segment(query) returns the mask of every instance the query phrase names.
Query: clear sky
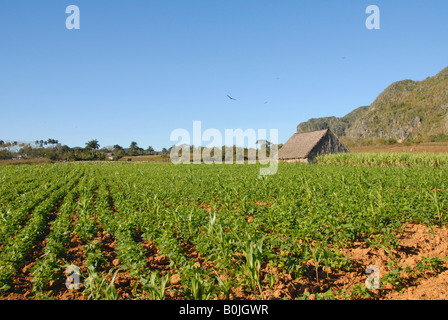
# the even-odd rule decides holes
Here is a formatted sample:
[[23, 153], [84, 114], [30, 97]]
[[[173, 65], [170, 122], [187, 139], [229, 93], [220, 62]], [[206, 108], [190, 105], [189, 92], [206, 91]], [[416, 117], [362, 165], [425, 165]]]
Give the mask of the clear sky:
[[[0, 139], [26, 141], [54, 138], [72, 147], [83, 146], [91, 139], [98, 139], [101, 147], [117, 144], [127, 147], [135, 140], [141, 148], [152, 146], [157, 150], [173, 145], [169, 135], [174, 129], [181, 128], [191, 131], [195, 120], [202, 121], [202, 129], [215, 128], [224, 133], [224, 129], [279, 129], [279, 143], [283, 143], [295, 132], [297, 124], [310, 118], [325, 116], [343, 116], [357, 107], [370, 104], [391, 83], [402, 79], [422, 80], [437, 73], [448, 66], [448, 0], [442, 0], [329, 0], [325, 1], [273, 0], [69, 0], [38, 1], [0, 0]], [[368, 30], [365, 25], [367, 6], [374, 4], [380, 8], [380, 30]], [[67, 30], [65, 8], [73, 4], [80, 8], [80, 30]]]

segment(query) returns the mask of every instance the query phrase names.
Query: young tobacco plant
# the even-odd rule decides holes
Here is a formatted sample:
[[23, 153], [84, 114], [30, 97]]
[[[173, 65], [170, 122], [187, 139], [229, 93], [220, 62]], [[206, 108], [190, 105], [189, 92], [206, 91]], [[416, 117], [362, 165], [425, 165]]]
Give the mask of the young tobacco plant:
[[246, 261], [244, 267], [249, 277], [250, 283], [253, 290], [259, 290], [260, 295], [263, 299], [263, 295], [260, 282], [260, 271], [262, 259], [263, 247], [263, 242], [264, 238], [262, 237], [256, 241], [250, 239], [246, 242], [246, 246], [243, 251]]
[[115, 273], [113, 268], [109, 270], [109, 274], [113, 273], [112, 278], [109, 283], [106, 277], [104, 277], [99, 273], [95, 269], [93, 265], [87, 267], [88, 276], [84, 279], [84, 288], [83, 294], [87, 295], [89, 300], [98, 300], [102, 299], [109, 300], [117, 300], [118, 298], [117, 292], [114, 284], [116, 276], [120, 269], [118, 267], [115, 271]]
[[140, 281], [141, 281], [144, 290], [150, 293], [150, 295], [153, 300], [165, 300], [165, 291], [166, 285], [170, 277], [169, 273], [164, 276], [161, 276], [158, 271], [151, 273], [150, 277], [142, 277]]

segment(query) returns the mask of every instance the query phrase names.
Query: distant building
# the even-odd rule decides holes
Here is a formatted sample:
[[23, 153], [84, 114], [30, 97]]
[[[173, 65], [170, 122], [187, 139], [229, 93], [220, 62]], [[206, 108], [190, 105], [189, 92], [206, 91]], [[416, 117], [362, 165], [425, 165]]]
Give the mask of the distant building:
[[348, 152], [344, 145], [340, 142], [336, 135], [328, 129], [316, 131], [303, 133], [295, 133], [278, 152], [278, 160], [286, 162], [312, 162], [316, 156], [326, 154]]
[[114, 158], [114, 153], [105, 153], [105, 156], [106, 160], [113, 160]]

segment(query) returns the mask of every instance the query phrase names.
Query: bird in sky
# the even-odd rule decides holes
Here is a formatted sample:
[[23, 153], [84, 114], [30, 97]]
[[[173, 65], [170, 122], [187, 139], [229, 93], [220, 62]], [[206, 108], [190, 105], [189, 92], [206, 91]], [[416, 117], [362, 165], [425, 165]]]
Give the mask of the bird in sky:
[[232, 100], [236, 100], [236, 99], [228, 95], [227, 96], [228, 98]]

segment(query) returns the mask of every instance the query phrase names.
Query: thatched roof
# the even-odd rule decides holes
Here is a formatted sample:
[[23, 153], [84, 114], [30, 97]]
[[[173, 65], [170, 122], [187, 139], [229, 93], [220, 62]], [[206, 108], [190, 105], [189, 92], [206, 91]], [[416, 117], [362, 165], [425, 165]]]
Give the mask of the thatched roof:
[[327, 133], [328, 129], [316, 131], [303, 133], [295, 133], [285, 144], [278, 152], [278, 160], [295, 159], [303, 159], [307, 158], [309, 154], [313, 149], [319, 142]]

